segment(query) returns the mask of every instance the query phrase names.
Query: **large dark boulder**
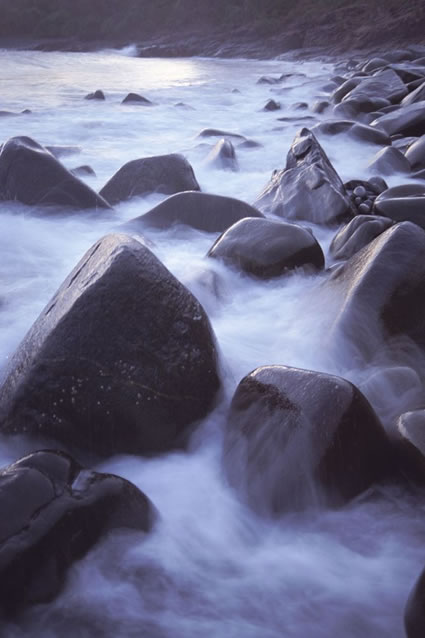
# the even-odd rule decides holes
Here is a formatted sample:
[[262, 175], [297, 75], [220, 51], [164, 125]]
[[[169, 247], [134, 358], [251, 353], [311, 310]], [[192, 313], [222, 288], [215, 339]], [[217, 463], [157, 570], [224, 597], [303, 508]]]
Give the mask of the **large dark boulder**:
[[384, 215], [396, 222], [403, 221], [410, 221], [416, 224], [425, 230], [425, 187], [418, 184], [408, 184], [390, 188], [385, 191], [376, 198], [374, 204], [374, 211], [380, 215]]
[[288, 153], [285, 170], [275, 170], [271, 179], [254, 204], [263, 212], [273, 214], [291, 220], [301, 219], [320, 224], [334, 224], [351, 218], [356, 212], [347, 194], [342, 182], [313, 133], [309, 129], [303, 128], [296, 136]]
[[391, 145], [391, 139], [386, 133], [368, 125], [348, 120], [326, 120], [313, 126], [311, 131], [329, 135], [334, 135], [344, 133], [357, 140], [363, 141], [371, 144], [388, 146]]
[[131, 104], [143, 106], [153, 106], [154, 104], [153, 102], [141, 95], [136, 93], [131, 92], [122, 100], [121, 104]]
[[231, 141], [223, 138], [224, 139], [219, 140], [210, 152], [205, 160], [208, 165], [214, 168], [227, 170], [238, 171], [239, 167], [234, 147]]
[[180, 192], [190, 190], [200, 190], [192, 167], [185, 157], [179, 154], [170, 154], [166, 155], [149, 157], [133, 160], [122, 166], [100, 191], [100, 195], [113, 205], [129, 198], [155, 192], [171, 195]]
[[406, 605], [404, 619], [407, 638], [422, 638], [425, 634], [425, 569], [424, 569], [418, 579], [411, 592]]
[[245, 218], [233, 225], [218, 238], [208, 253], [209, 257], [219, 259], [247, 273], [262, 279], [267, 279], [280, 276], [296, 268], [310, 268], [315, 270], [324, 268], [324, 256], [321, 248], [314, 236], [308, 230], [296, 225], [267, 219]]
[[320, 505], [338, 506], [357, 496], [373, 484], [389, 475], [392, 465], [391, 454], [386, 434], [368, 401], [354, 385], [342, 378], [322, 373], [281, 366], [266, 366], [257, 369], [242, 379], [232, 400], [224, 440], [224, 468], [229, 481], [257, 512], [269, 514], [279, 514], [288, 510]]
[[148, 226], [165, 229], [177, 224], [186, 225], [207, 232], [222, 232], [238, 221], [246, 217], [263, 217], [262, 213], [252, 206], [240, 200], [228, 197], [198, 192], [185, 192], [171, 196], [145, 214], [130, 221], [129, 226], [137, 228]]
[[0, 199], [7, 200], [17, 200], [28, 205], [51, 205], [71, 207], [78, 209], [103, 208], [110, 208], [108, 203], [88, 186], [69, 171], [54, 157], [52, 153], [29, 137], [15, 137], [8, 140], [0, 150]]
[[408, 105], [395, 110], [380, 117], [372, 122], [370, 126], [374, 126], [390, 135], [401, 134], [404, 136], [421, 136], [425, 134], [425, 100]]
[[31, 454], [0, 470], [0, 614], [8, 616], [15, 614], [29, 604], [48, 602], [58, 594], [65, 580], [66, 571], [72, 563], [84, 556], [104, 535], [114, 529], [124, 527], [146, 532], [150, 531], [157, 514], [149, 500], [135, 485], [117, 476], [84, 469], [69, 456], [61, 452], [45, 450]]
[[346, 225], [340, 229], [333, 239], [330, 246], [330, 255], [336, 259], [348, 259], [378, 236], [393, 224], [392, 220], [385, 217], [370, 215], [357, 215]]
[[333, 273], [324, 286], [323, 295], [328, 290], [333, 296], [335, 318], [331, 334], [335, 337], [341, 336], [356, 347], [366, 358], [372, 357], [382, 342], [399, 335], [406, 335], [420, 346], [425, 348], [425, 263], [423, 257], [425, 253], [425, 232], [415, 224], [406, 221], [395, 225], [385, 231]]
[[125, 235], [105, 236], [91, 248], [73, 270], [43, 311], [19, 347], [10, 364], [4, 384], [0, 391], [0, 430], [4, 433], [47, 437], [61, 442], [71, 450], [77, 448], [103, 455], [125, 452], [147, 454], [165, 451], [181, 444], [191, 424], [205, 415], [211, 407], [219, 387], [214, 336], [203, 308], [191, 294], [144, 245]]

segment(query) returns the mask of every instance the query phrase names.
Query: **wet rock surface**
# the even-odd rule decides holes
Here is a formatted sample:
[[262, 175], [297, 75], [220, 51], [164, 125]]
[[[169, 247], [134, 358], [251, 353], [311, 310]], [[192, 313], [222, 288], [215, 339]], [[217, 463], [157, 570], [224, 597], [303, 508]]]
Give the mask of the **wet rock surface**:
[[143, 215], [130, 221], [129, 227], [142, 229], [149, 226], [160, 228], [167, 228], [178, 224], [185, 225], [208, 232], [222, 232], [238, 221], [246, 217], [264, 217], [259, 210], [240, 200], [233, 198], [205, 193], [191, 192], [183, 192], [168, 198]]
[[113, 205], [129, 198], [155, 192], [166, 194], [172, 194], [183, 191], [192, 190], [201, 190], [197, 181], [192, 166], [181, 154], [170, 154], [168, 155], [150, 157], [133, 160], [122, 166], [100, 191], [100, 195], [108, 202]]
[[7, 200], [17, 200], [27, 205], [56, 206], [78, 209], [105, 209], [110, 208], [109, 204], [99, 195], [65, 168], [48, 150], [30, 138], [26, 137], [16, 137], [8, 140], [2, 147], [0, 151], [0, 199]]
[[65, 453], [48, 450], [35, 452], [0, 470], [0, 616], [10, 616], [19, 612], [28, 605], [49, 602], [58, 594], [63, 586], [67, 570], [76, 560], [81, 559], [106, 533], [119, 528], [129, 528], [147, 533], [152, 529], [156, 516], [156, 510], [144, 493], [131, 483], [115, 475], [100, 473], [85, 469]]
[[262, 279], [277, 277], [297, 268], [306, 268], [312, 270], [321, 270], [324, 266], [324, 256], [319, 244], [309, 231], [297, 225], [265, 219], [245, 218], [233, 225], [220, 236], [208, 252], [208, 257], [218, 259], [229, 265]]
[[211, 407], [219, 387], [214, 337], [207, 317], [198, 301], [169, 272], [147, 247], [127, 236], [118, 234], [105, 237], [94, 245], [70, 274], [35, 323], [16, 352], [0, 392], [0, 430], [4, 433], [47, 437], [60, 442], [70, 449], [76, 448], [100, 455], [109, 455], [121, 452], [147, 454], [169, 450], [181, 443], [191, 424], [205, 415]]
[[321, 505], [341, 505], [362, 492], [372, 484], [389, 476], [392, 468], [391, 452], [385, 432], [370, 405], [358, 389], [346, 380], [326, 374], [282, 366], [264, 366], [253, 371], [241, 381], [232, 400], [225, 433], [223, 467], [230, 483], [255, 511], [268, 515], [278, 515], [289, 510]]
[[276, 215], [291, 220], [303, 219], [319, 224], [334, 224], [349, 218], [355, 214], [355, 210], [346, 192], [342, 182], [313, 133], [308, 129], [304, 128], [296, 136], [288, 153], [285, 169], [274, 172], [269, 183], [254, 203], [263, 213]]

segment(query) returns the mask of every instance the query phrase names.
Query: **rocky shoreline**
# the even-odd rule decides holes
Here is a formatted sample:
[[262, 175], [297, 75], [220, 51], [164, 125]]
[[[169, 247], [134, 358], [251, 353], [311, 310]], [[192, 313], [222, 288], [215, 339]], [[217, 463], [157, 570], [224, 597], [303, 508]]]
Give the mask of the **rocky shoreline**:
[[[14, 354], [0, 393], [0, 432], [33, 437], [35, 447], [53, 447], [49, 452], [37, 452], [0, 471], [0, 506], [14, 517], [3, 516], [0, 523], [0, 572], [4, 583], [14, 579], [11, 596], [3, 596], [0, 606], [6, 617], [20, 612], [26, 605], [50, 601], [60, 591], [67, 568], [90, 549], [106, 531], [123, 526], [150, 534], [157, 513], [147, 496], [118, 477], [94, 473], [77, 465], [67, 453], [83, 454], [94, 459], [124, 452], [152, 456], [184, 447], [198, 421], [210, 412], [220, 398], [220, 366], [217, 344], [207, 314], [194, 296], [170, 273], [143, 242], [126, 235], [126, 228], [167, 227], [178, 224], [221, 233], [206, 256], [264, 281], [300, 270], [324, 270], [324, 256], [318, 241], [302, 223], [336, 229], [330, 252], [336, 262], [320, 285], [320, 294], [336, 298], [334, 322], [328, 339], [330, 349], [344, 341], [367, 366], [384, 346], [402, 354], [406, 344], [424, 351], [425, 334], [425, 47], [412, 46], [340, 64], [329, 84], [329, 97], [314, 107], [328, 116], [310, 129], [301, 128], [289, 149], [285, 167], [275, 171], [253, 204], [201, 192], [191, 165], [178, 154], [145, 158], [125, 164], [98, 193], [68, 171], [49, 150], [25, 136], [6, 141], [0, 151], [0, 199], [37, 207], [42, 215], [93, 209], [110, 213], [113, 207], [133, 196], [156, 192], [170, 196], [165, 201], [92, 246], [59, 288]], [[359, 388], [338, 376], [281, 366], [265, 363], [240, 381], [227, 412], [222, 464], [224, 473], [241, 500], [261, 516], [274, 517], [314, 505], [311, 484], [322, 507], [343, 507], [377, 484], [395, 483], [403, 487], [425, 485], [425, 411], [414, 405], [391, 424], [383, 424]], [[378, 147], [369, 167], [376, 177], [343, 183], [315, 135], [351, 136]], [[237, 161], [238, 145], [250, 142], [239, 135], [207, 128], [199, 136], [218, 141], [210, 160], [226, 169]], [[408, 638], [425, 635], [425, 583], [423, 574], [408, 601], [405, 620]], [[66, 555], [49, 553], [50, 543], [70, 547]], [[389, 188], [385, 180], [395, 174], [401, 175], [402, 184]], [[264, 86], [285, 81], [285, 77], [261, 77]], [[401, 358], [395, 381], [406, 382]], [[144, 108], [147, 101], [130, 95]], [[280, 449], [280, 463], [276, 464], [275, 448]], [[364, 322], [369, 332], [358, 329]]]

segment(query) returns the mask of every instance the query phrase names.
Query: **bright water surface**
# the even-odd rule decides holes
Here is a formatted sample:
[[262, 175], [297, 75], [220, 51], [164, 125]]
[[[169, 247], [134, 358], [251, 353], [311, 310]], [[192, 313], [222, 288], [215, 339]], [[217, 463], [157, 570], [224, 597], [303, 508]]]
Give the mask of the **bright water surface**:
[[[382, 362], [394, 364], [389, 352], [372, 369], [352, 360], [344, 348], [331, 354], [323, 343], [333, 317], [332, 300], [322, 298], [317, 287], [325, 275], [296, 275], [260, 283], [204, 258], [216, 235], [181, 229], [146, 234], [150, 247], [185, 285], [198, 297], [210, 316], [221, 351], [225, 396], [221, 405], [200, 426], [187, 453], [175, 453], [151, 460], [129, 456], [110, 459], [98, 467], [129, 478], [150, 496], [162, 516], [156, 530], [147, 540], [135, 533], [120, 533], [110, 538], [70, 571], [66, 589], [54, 604], [33, 609], [17, 623], [0, 629], [0, 636], [48, 638], [70, 637], [217, 638], [402, 638], [402, 613], [409, 590], [425, 562], [425, 507], [403, 492], [389, 489], [377, 500], [363, 500], [344, 509], [285, 516], [277, 522], [260, 521], [242, 506], [226, 485], [221, 470], [221, 435], [227, 403], [240, 379], [260, 364], [284, 364], [339, 374], [359, 384], [387, 425], [400, 413], [417, 404], [424, 389], [414, 369], [422, 370], [420, 358], [411, 362], [414, 382], [398, 388], [383, 374]], [[14, 118], [0, 118], [0, 141], [15, 135], [29, 135], [41, 143], [78, 146], [81, 151], [62, 159], [68, 168], [89, 163], [98, 176], [86, 179], [91, 186], [99, 189], [120, 166], [131, 159], [170, 152], [182, 152], [192, 164], [203, 190], [252, 202], [268, 180], [273, 169], [282, 167], [294, 134], [304, 122], [299, 119], [312, 112], [293, 109], [293, 103], [324, 98], [323, 88], [334, 69], [323, 62], [256, 61], [195, 59], [173, 60], [136, 59], [115, 51], [82, 54], [1, 51], [1, 109], [19, 111], [30, 107], [32, 114]], [[100, 237], [151, 208], [164, 197], [156, 195], [120, 204], [112, 216], [40, 217], [29, 207], [8, 203], [0, 203], [0, 369], [4, 370], [7, 360], [51, 296], [85, 251]], [[237, 150], [240, 172], [215, 171], [204, 164], [212, 141], [195, 137], [205, 127], [222, 128], [261, 142], [261, 148]], [[343, 180], [368, 176], [367, 165], [378, 148], [340, 137], [320, 139]], [[29, 449], [3, 439], [0, 454], [2, 466]], [[156, 102], [156, 107], [120, 106], [121, 99], [132, 90]], [[302, 73], [275, 87], [255, 84], [262, 74]], [[218, 295], [202, 283], [201, 274], [209, 270], [218, 273]], [[270, 96], [282, 102], [283, 110], [273, 114], [260, 110]], [[106, 92], [107, 102], [85, 101], [84, 95], [99, 88]], [[316, 227], [314, 231], [325, 251], [333, 233]], [[299, 118], [290, 124], [276, 121], [282, 115]], [[176, 107], [180, 101], [193, 108]]]

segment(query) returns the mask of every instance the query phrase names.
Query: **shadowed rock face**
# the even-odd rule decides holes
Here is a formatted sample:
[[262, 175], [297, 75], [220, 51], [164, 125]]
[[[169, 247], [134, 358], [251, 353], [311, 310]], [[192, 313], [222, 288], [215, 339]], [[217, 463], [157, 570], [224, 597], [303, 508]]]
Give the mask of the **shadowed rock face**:
[[232, 400], [224, 441], [224, 469], [230, 482], [253, 509], [264, 514], [279, 514], [289, 510], [325, 504], [335, 506], [346, 502], [368, 488], [372, 483], [388, 476], [392, 466], [389, 444], [384, 430], [370, 405], [358, 389], [346, 380], [326, 374], [281, 366], [265, 366], [255, 370], [241, 381]]
[[9, 200], [17, 200], [28, 205], [51, 205], [71, 207], [76, 209], [105, 208], [110, 208], [109, 204], [89, 187], [70, 172], [46, 149], [30, 138], [26, 137], [14, 137], [7, 141], [0, 150], [0, 199]]
[[99, 473], [84, 469], [69, 456], [61, 452], [49, 451], [39, 451], [20, 459], [10, 466], [0, 469], [0, 614], [9, 615], [14, 614], [27, 605], [49, 601], [59, 592], [64, 582], [66, 571], [74, 561], [80, 558], [104, 535], [111, 530], [124, 527], [146, 532], [150, 531], [156, 517], [156, 512], [150, 501], [136, 486], [115, 475]]
[[417, 184], [407, 184], [390, 188], [381, 193], [376, 199], [374, 203], [374, 211], [380, 215], [384, 215], [396, 222], [405, 221], [410, 221], [425, 229], [425, 186]]
[[392, 225], [393, 221], [384, 217], [369, 215], [358, 215], [345, 226], [335, 235], [330, 246], [330, 254], [336, 259], [348, 259], [351, 257]]
[[425, 251], [425, 232], [412, 222], [402, 222], [388, 229], [367, 246], [358, 252], [336, 271], [324, 285], [325, 289], [331, 288], [333, 297], [339, 306], [335, 309], [334, 334], [343, 334], [345, 339], [352, 343], [367, 357], [372, 356], [380, 340], [396, 335], [406, 335], [425, 348], [425, 264], [423, 258]]
[[168, 228], [175, 224], [180, 224], [208, 232], [222, 232], [241, 219], [247, 217], [264, 217], [260, 211], [246, 203], [234, 198], [198, 192], [183, 192], [170, 197], [143, 215], [130, 221], [128, 226], [143, 229], [144, 225], [159, 228]]
[[375, 120], [370, 124], [390, 135], [401, 134], [405, 136], [422, 136], [425, 132], [425, 100], [423, 100], [397, 109]]
[[114, 205], [129, 198], [155, 192], [166, 194], [172, 194], [189, 190], [199, 191], [200, 188], [191, 165], [182, 155], [176, 154], [143, 158], [131, 161], [122, 166], [100, 191], [101, 196], [110, 203]]
[[407, 95], [407, 89], [405, 85], [401, 80], [398, 74], [392, 69], [386, 69], [376, 73], [374, 76], [363, 79], [344, 96], [344, 100], [349, 100], [356, 97], [363, 96], [370, 98], [385, 98], [394, 103], [398, 102]]
[[32, 327], [12, 359], [6, 380], [0, 391], [0, 430], [6, 433], [23, 433], [55, 439], [72, 449], [76, 447], [102, 455], [124, 452], [147, 454], [168, 450], [180, 444], [190, 425], [209, 411], [219, 386], [214, 338], [207, 316], [199, 303], [145, 246], [124, 235], [109, 235], [96, 243], [70, 274]]
[[409, 596], [406, 606], [404, 619], [407, 638], [422, 638], [425, 634], [425, 569], [424, 569]]
[[290, 220], [303, 219], [319, 224], [335, 224], [352, 217], [356, 212], [347, 194], [342, 182], [313, 133], [308, 129], [304, 128], [297, 135], [288, 153], [285, 169], [274, 172], [270, 181], [254, 204], [265, 214], [271, 213]]
[[236, 223], [220, 236], [209, 251], [208, 256], [221, 260], [247, 273], [263, 279], [279, 276], [295, 268], [309, 267], [314, 270], [324, 268], [324, 256], [319, 244], [309, 231], [297, 225], [265, 219], [246, 218]]

